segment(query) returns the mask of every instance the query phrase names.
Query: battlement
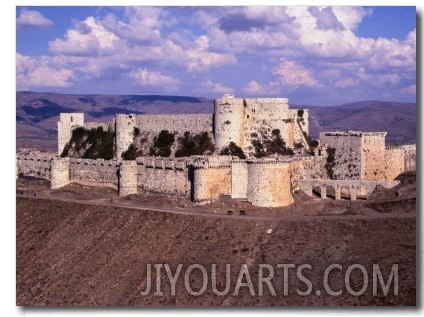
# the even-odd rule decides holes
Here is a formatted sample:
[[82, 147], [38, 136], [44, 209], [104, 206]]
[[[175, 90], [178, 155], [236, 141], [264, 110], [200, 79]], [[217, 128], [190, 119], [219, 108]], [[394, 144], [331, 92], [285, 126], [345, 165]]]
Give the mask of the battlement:
[[194, 156], [191, 161], [191, 165], [195, 169], [209, 169], [230, 168], [231, 166], [231, 156]]
[[372, 132], [354, 131], [333, 131], [329, 132], [321, 132], [320, 135], [320, 139], [322, 138], [321, 136], [344, 136], [361, 137], [366, 136], [385, 137], [387, 134], [387, 132]]

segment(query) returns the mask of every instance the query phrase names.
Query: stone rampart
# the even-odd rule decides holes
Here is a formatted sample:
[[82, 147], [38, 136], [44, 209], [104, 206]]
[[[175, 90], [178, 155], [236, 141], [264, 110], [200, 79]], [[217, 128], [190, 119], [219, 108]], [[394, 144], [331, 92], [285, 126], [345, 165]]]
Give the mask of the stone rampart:
[[89, 159], [69, 158], [69, 172], [70, 182], [74, 182], [86, 185], [94, 186], [109, 187], [116, 189], [118, 189], [118, 178], [121, 160], [110, 160], [96, 159], [98, 160]]
[[294, 201], [290, 186], [290, 162], [280, 162], [273, 160], [255, 160], [253, 161], [248, 161], [248, 175], [247, 200], [256, 206], [265, 207], [273, 207], [286, 206], [290, 204]]
[[51, 163], [53, 159], [56, 155], [52, 153], [42, 153], [37, 151], [33, 151], [29, 153], [18, 153], [16, 157], [16, 174], [21, 175], [30, 176], [50, 180], [51, 172]]
[[168, 159], [145, 157], [137, 158], [138, 186], [140, 192], [145, 192], [156, 193], [173, 196], [180, 196], [190, 198], [191, 196], [191, 183], [189, 177], [189, 169], [186, 160], [182, 159]]
[[51, 189], [57, 189], [67, 185], [70, 183], [70, 179], [69, 158], [67, 157], [64, 158], [60, 157], [55, 157], [51, 162], [51, 173], [50, 177], [51, 185]]
[[204, 157], [198, 156], [200, 157], [192, 157], [191, 166], [194, 169], [193, 174], [193, 200], [199, 202], [212, 201], [222, 195], [231, 195], [231, 157], [227, 156], [218, 156]]
[[362, 134], [359, 132], [322, 132], [320, 135], [320, 143], [324, 148], [335, 148], [334, 158], [333, 177], [335, 179], [360, 179], [362, 174]]
[[405, 153], [403, 149], [401, 148], [386, 148], [385, 151], [385, 179], [389, 181], [394, 180], [397, 176], [405, 171]]
[[362, 168], [361, 179], [366, 180], [384, 180], [386, 168], [385, 163], [385, 140], [386, 132], [362, 132], [362, 156], [361, 160], [362, 164]]
[[177, 132], [182, 134], [186, 131], [193, 133], [208, 132], [212, 135], [213, 119], [213, 114], [193, 114], [171, 115], [164, 115], [136, 115], [136, 126], [142, 131], [146, 131], [153, 132], [158, 134], [162, 130], [167, 130], [171, 132]]
[[125, 197], [126, 196], [138, 193], [138, 187], [137, 178], [138, 174], [137, 165], [136, 161], [122, 161], [120, 167], [118, 175], [119, 180], [119, 196]]

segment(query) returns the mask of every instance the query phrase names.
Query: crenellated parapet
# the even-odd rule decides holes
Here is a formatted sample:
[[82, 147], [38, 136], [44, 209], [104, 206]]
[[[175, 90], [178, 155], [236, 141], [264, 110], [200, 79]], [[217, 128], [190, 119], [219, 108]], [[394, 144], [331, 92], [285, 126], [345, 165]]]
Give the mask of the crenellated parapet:
[[190, 165], [195, 169], [227, 169], [231, 167], [231, 163], [232, 159], [231, 156], [196, 156], [191, 158], [191, 162]]

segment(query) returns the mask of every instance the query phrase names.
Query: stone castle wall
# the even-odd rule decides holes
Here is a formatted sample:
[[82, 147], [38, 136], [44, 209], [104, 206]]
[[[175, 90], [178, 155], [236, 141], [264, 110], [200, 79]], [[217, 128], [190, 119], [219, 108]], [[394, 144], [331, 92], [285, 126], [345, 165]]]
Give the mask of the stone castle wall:
[[405, 171], [405, 167], [408, 161], [405, 157], [406, 150], [401, 147], [385, 147], [385, 140], [386, 132], [360, 132], [351, 131], [347, 132], [324, 132], [320, 134], [320, 143], [323, 148], [328, 147], [336, 148], [335, 156], [334, 179], [338, 180], [351, 179], [358, 179], [366, 181], [373, 181], [392, 180], [401, 173]]
[[84, 113], [61, 113], [58, 124], [58, 150], [57, 154], [60, 155], [68, 142], [70, 141], [72, 134], [72, 130], [76, 127], [80, 126], [84, 126]]
[[179, 196], [189, 198], [191, 197], [191, 187], [190, 172], [186, 161], [181, 159], [169, 159], [155, 158], [141, 157], [136, 160], [137, 164], [138, 182], [138, 188], [139, 192], [145, 192], [156, 193], [173, 196]]
[[138, 176], [137, 165], [136, 161], [122, 161], [120, 168], [118, 177], [119, 185], [119, 196], [123, 197], [134, 194], [138, 194]]
[[362, 175], [362, 133], [346, 132], [322, 132], [320, 135], [320, 144], [324, 147], [335, 148], [335, 165], [333, 169], [334, 173], [334, 179], [360, 179]]
[[232, 198], [247, 198], [248, 180], [248, 166], [245, 160], [232, 160], [231, 165], [231, 192]]
[[397, 176], [405, 171], [405, 154], [403, 149], [401, 148], [386, 148], [385, 151], [385, 180], [391, 181], [395, 179]]
[[115, 120], [108, 122], [85, 122], [84, 124], [84, 128], [88, 130], [95, 129], [102, 127], [104, 131], [109, 131], [107, 130], [114, 131], [115, 129]]
[[126, 151], [133, 142], [135, 136], [134, 131], [136, 127], [142, 134], [152, 135], [150, 134], [158, 135], [163, 130], [167, 130], [175, 133], [182, 134], [186, 131], [193, 133], [208, 132], [212, 137], [213, 115], [211, 114], [163, 115], [150, 115], [120, 114], [116, 116], [116, 157], [121, 158], [122, 153]]
[[118, 178], [121, 161], [117, 160], [107, 160], [99, 159], [95, 160], [91, 159], [69, 158], [69, 182], [73, 182], [81, 184], [93, 186], [108, 187], [118, 189]]
[[404, 170], [407, 171], [416, 170], [416, 145], [414, 144], [406, 144], [408, 145], [403, 145], [399, 147], [402, 149], [403, 149], [404, 153], [405, 162], [404, 166]]
[[244, 143], [243, 133], [245, 117], [244, 104], [243, 99], [234, 97], [233, 95], [224, 95], [224, 97], [215, 100], [215, 121], [214, 128], [215, 144], [218, 150], [226, 146], [231, 142], [233, 142], [240, 146]]
[[127, 115], [125, 114], [117, 114], [116, 119], [115, 140], [116, 152], [115, 158], [121, 158], [123, 151], [124, 153], [133, 142], [134, 136], [134, 128], [137, 127], [137, 122], [136, 115], [132, 114]]
[[36, 151], [32, 151], [28, 153], [18, 153], [16, 157], [16, 171], [17, 175], [22, 175], [35, 177], [50, 180], [51, 174], [51, 165], [54, 158], [56, 154], [50, 153], [43, 153]]
[[377, 180], [385, 180], [385, 140], [386, 132], [375, 132], [371, 133], [365, 132], [362, 135], [362, 159], [361, 157], [362, 164], [361, 179], [370, 181]]
[[261, 141], [270, 136], [272, 131], [276, 129], [280, 130], [280, 134], [288, 147], [293, 148], [294, 143], [301, 143], [306, 149], [307, 145], [303, 132], [309, 134], [309, 115], [308, 110], [303, 110], [303, 119], [299, 122], [298, 110], [293, 109], [289, 110], [288, 98], [235, 98], [234, 95], [228, 94], [221, 98], [215, 100], [215, 112], [214, 131], [216, 147], [218, 151], [232, 142], [241, 147], [248, 156], [252, 157], [252, 141], [255, 140]]
[[70, 183], [70, 169], [69, 158], [67, 157], [63, 158], [59, 157], [55, 158], [51, 161], [51, 173], [50, 177], [51, 185], [51, 189], [57, 189], [67, 185]]
[[253, 205], [263, 207], [269, 207], [286, 206], [290, 204], [294, 201], [290, 186], [290, 162], [281, 162], [264, 160], [248, 161], [248, 179], [247, 198]]
[[212, 135], [213, 119], [213, 114], [183, 114], [181, 115], [137, 115], [137, 127], [142, 131], [148, 131], [153, 132], [158, 134], [162, 130], [167, 130], [171, 132], [177, 132], [182, 134], [186, 131], [193, 133], [208, 132]]
[[193, 182], [193, 200], [199, 202], [210, 201], [218, 198], [223, 195], [231, 195], [231, 157], [221, 156], [217, 156], [213, 157], [194, 157], [192, 163], [191, 163], [194, 169]]

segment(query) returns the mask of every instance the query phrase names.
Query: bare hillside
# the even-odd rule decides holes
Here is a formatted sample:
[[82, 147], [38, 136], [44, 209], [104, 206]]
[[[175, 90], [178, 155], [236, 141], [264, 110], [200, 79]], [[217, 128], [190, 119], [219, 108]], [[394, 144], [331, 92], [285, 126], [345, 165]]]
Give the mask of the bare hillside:
[[[46, 182], [18, 182], [23, 194], [17, 196], [17, 282], [16, 297], [17, 305], [46, 306], [99, 306], [111, 305], [150, 306], [183, 306], [322, 305], [416, 305], [416, 259], [415, 174], [408, 173], [401, 177], [402, 184], [392, 190], [382, 190], [370, 201], [305, 200], [299, 193], [293, 206], [277, 209], [258, 209], [246, 206], [246, 216], [225, 214], [228, 207], [233, 209], [238, 203], [219, 208], [198, 207], [186, 204], [187, 213], [175, 207], [173, 212], [149, 211], [149, 207], [142, 209], [129, 209], [145, 204], [159, 209], [164, 198], [145, 197], [118, 199], [116, 193], [109, 189], [89, 190], [75, 186], [49, 192]], [[223, 296], [214, 295], [210, 279], [204, 292], [198, 296], [190, 295], [185, 288], [184, 275], [188, 267], [193, 264], [202, 265], [210, 275], [212, 264], [217, 264], [217, 286], [220, 291], [226, 287], [225, 264], [230, 264], [230, 290]], [[369, 286], [361, 296], [352, 296], [343, 285], [346, 269], [354, 264], [361, 264], [368, 272]], [[386, 282], [393, 264], [398, 264], [399, 294], [394, 296], [393, 285], [385, 297], [380, 289], [374, 296], [372, 289], [372, 264], [378, 264]], [[300, 296], [296, 290], [307, 291], [307, 285], [296, 277], [296, 269], [289, 271], [288, 293], [284, 295], [282, 270], [277, 270], [277, 264], [311, 265], [304, 273], [314, 288], [307, 296]], [[170, 284], [163, 267], [161, 277], [161, 296], [156, 296], [156, 277], [153, 264], [168, 264], [174, 274], [178, 264], [182, 264], [182, 271], [176, 285], [176, 293], [172, 296]], [[276, 270], [272, 284], [277, 292], [274, 297], [266, 285], [259, 296], [258, 276], [260, 264], [268, 264]], [[341, 272], [336, 270], [330, 281], [331, 289], [342, 290], [341, 296], [331, 296], [324, 291], [323, 282], [324, 271], [332, 264], [340, 264], [343, 268]], [[253, 286], [253, 295], [247, 287], [241, 287], [239, 293], [235, 295], [235, 287], [242, 263], [247, 265]], [[189, 275], [190, 286], [196, 291], [201, 290], [203, 278], [200, 270], [196, 269]], [[351, 287], [358, 292], [364, 284], [362, 273], [351, 274]], [[42, 195], [55, 195], [64, 199], [78, 199], [81, 203], [34, 198], [32, 192]], [[147, 288], [147, 263], [152, 265], [152, 289], [145, 295], [140, 294]], [[125, 207], [98, 205], [115, 202], [129, 206]], [[177, 206], [177, 202], [167, 201], [164, 206]], [[27, 187], [32, 195], [24, 192]]]

